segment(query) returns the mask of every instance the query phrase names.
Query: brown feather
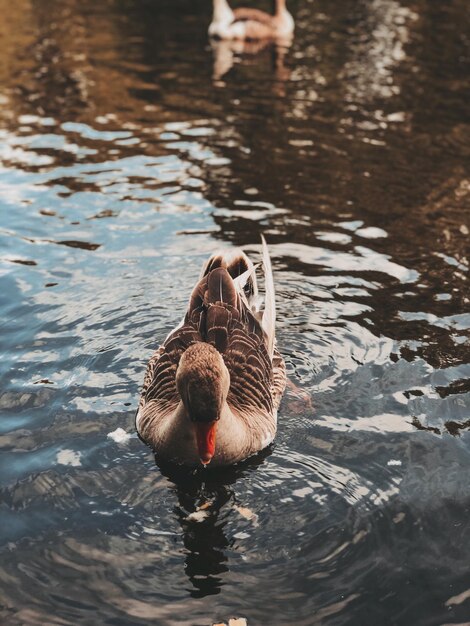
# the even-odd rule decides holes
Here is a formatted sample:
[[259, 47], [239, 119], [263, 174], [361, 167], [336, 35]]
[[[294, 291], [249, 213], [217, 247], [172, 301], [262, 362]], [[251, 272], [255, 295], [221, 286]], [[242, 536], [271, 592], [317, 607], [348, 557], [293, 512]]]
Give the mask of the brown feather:
[[234, 407], [246, 407], [252, 404], [258, 408], [273, 409], [271, 394], [273, 374], [264, 336], [260, 323], [237, 295], [231, 278], [226, 270], [219, 267], [211, 271], [198, 283], [193, 291], [184, 325], [169, 336], [156, 356], [149, 364], [146, 377], [145, 401], [166, 399], [175, 403], [177, 398], [175, 379], [177, 367], [182, 354], [193, 343], [203, 340], [214, 345], [223, 356], [231, 378], [230, 394], [228, 400]]
[[[237, 293], [233, 280], [249, 268], [242, 252], [240, 257], [232, 257], [227, 261], [220, 255], [213, 256], [206, 266], [204, 275], [193, 290], [183, 324], [169, 335], [159, 350], [151, 357], [146, 370], [139, 407], [139, 417], [138, 429], [143, 439], [155, 447], [161, 447], [160, 432], [165, 432], [167, 422], [178, 408], [181, 399], [176, 382], [176, 376], [182, 355], [194, 344], [201, 342], [212, 345], [221, 354], [231, 380], [227, 398], [227, 405], [246, 425], [247, 432], [259, 442], [274, 437], [276, 427], [275, 412], [279, 406], [286, 382], [284, 361], [276, 348], [272, 360], [269, 356], [266, 337], [259, 320], [248, 307], [245, 300]], [[208, 374], [206, 368], [199, 373], [205, 378]], [[205, 416], [211, 415], [201, 408]]]
[[275, 37], [275, 32], [272, 26], [268, 24], [254, 20], [245, 20], [245, 38], [248, 40], [252, 40], [269, 39]]
[[232, 279], [226, 269], [222, 268], [213, 269], [208, 275], [207, 280], [207, 293], [205, 303], [206, 305], [221, 302], [232, 307], [236, 307], [238, 298], [236, 290]]
[[241, 7], [233, 10], [234, 16], [235, 17], [234, 21], [255, 21], [270, 27], [273, 28], [273, 18], [274, 16], [267, 13], [258, 9]]

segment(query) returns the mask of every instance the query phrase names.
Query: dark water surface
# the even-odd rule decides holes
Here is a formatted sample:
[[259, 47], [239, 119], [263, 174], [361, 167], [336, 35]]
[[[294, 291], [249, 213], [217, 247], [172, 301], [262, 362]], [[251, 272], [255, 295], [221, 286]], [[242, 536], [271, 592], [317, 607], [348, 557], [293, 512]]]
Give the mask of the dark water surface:
[[[290, 1], [297, 25], [295, 42], [288, 52], [266, 48], [255, 56], [222, 46], [211, 50], [206, 35], [211, 3], [207, 0], [0, 0], [0, 273], [1, 350], [0, 371], [0, 621], [2, 625], [206, 625], [237, 615], [246, 616], [249, 626], [374, 625], [434, 625], [470, 623], [470, 431], [469, 298], [470, 124], [468, 91], [469, 50], [468, 1], [396, 0]], [[224, 473], [184, 474], [157, 467], [152, 453], [135, 436], [121, 444], [106, 436], [120, 427], [132, 434], [134, 413], [147, 357], [180, 317], [203, 260], [219, 246], [243, 245], [256, 258], [262, 233], [266, 234], [272, 255], [279, 301], [279, 341], [292, 381], [313, 399], [313, 410], [299, 393], [285, 395], [276, 445], [264, 454]]]

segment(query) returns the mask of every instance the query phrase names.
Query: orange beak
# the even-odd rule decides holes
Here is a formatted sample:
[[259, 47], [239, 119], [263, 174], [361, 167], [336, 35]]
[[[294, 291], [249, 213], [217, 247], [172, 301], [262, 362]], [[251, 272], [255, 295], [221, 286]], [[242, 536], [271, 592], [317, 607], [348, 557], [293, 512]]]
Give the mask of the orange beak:
[[209, 464], [215, 452], [215, 444], [217, 425], [217, 421], [211, 422], [195, 422], [196, 436], [199, 455], [202, 464], [205, 465]]

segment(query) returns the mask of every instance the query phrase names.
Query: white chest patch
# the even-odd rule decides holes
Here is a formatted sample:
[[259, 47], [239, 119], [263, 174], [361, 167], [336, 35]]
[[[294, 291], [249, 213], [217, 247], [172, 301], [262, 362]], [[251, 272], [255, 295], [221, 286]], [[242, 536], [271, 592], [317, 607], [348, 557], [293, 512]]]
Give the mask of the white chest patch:
[[262, 450], [263, 449], [272, 443], [274, 436], [268, 431], [265, 432], [261, 441]]

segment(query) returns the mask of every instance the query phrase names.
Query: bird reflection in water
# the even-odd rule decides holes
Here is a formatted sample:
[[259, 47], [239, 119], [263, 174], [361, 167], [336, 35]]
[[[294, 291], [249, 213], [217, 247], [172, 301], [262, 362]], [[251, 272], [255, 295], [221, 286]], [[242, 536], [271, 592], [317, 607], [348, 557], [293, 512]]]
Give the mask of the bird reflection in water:
[[285, 59], [291, 44], [291, 40], [285, 39], [275, 41], [271, 40], [246, 41], [236, 40], [216, 40], [214, 39], [210, 41], [213, 54], [213, 72], [212, 77], [216, 86], [224, 86], [222, 80], [227, 73], [232, 69], [235, 64], [245, 62], [252, 63], [256, 57], [265, 58], [267, 53], [271, 55], [271, 71], [276, 81], [276, 90], [279, 96], [285, 95], [285, 82], [289, 80], [291, 75], [291, 70], [286, 66]]
[[186, 575], [191, 583], [190, 595], [195, 598], [218, 594], [224, 584], [224, 573], [229, 571], [229, 552], [232, 541], [224, 532], [225, 527], [231, 516], [240, 505], [236, 496], [235, 483], [252, 471], [257, 469], [271, 453], [272, 448], [268, 447], [256, 455], [234, 466], [196, 469], [163, 462], [155, 459], [157, 465], [164, 476], [172, 483], [178, 502], [175, 513], [182, 530], [183, 542], [186, 552], [184, 567]]
[[292, 42], [294, 30], [294, 19], [287, 9], [285, 0], [274, 0], [274, 14], [251, 8], [238, 8], [232, 11], [226, 0], [213, 0], [213, 14], [212, 21], [209, 27], [209, 35], [214, 57], [213, 77], [214, 81], [220, 81], [237, 61], [256, 56], [269, 48], [272, 52], [274, 74], [279, 81], [286, 81], [291, 73], [285, 71], [284, 57]]

